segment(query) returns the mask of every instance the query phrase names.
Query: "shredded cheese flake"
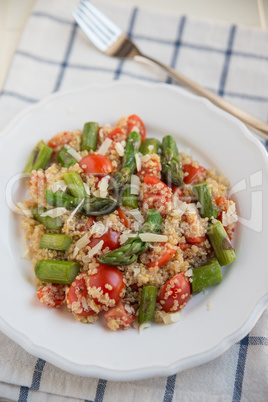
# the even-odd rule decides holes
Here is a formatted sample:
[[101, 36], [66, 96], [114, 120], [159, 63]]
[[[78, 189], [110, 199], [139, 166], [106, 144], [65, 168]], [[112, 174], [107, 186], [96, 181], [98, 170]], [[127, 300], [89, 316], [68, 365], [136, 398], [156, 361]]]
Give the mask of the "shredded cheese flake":
[[166, 235], [162, 235], [151, 233], [140, 233], [139, 236], [142, 241], [147, 242], [166, 242], [168, 241], [168, 237]]
[[87, 183], [83, 182], [84, 187], [87, 194], [90, 195], [90, 189]]
[[78, 162], [82, 159], [81, 155], [74, 149], [68, 145], [66, 143], [65, 148], [66, 148], [68, 153]]
[[122, 157], [124, 154], [124, 148], [122, 144], [118, 142], [117, 142], [115, 146], [115, 148], [119, 156]]
[[153, 145], [149, 145], [148, 148], [149, 151], [152, 152], [154, 148], [154, 146]]
[[136, 166], [138, 173], [141, 169], [141, 158], [138, 152], [137, 154], [136, 152], [135, 157], [136, 162]]
[[111, 176], [107, 175], [100, 180], [99, 185], [99, 196], [102, 198], [106, 198], [108, 194], [108, 184]]
[[179, 321], [182, 317], [182, 315], [180, 311], [179, 311], [175, 313], [169, 313], [164, 315], [163, 320], [164, 324], [171, 324]]
[[101, 236], [107, 232], [108, 231], [108, 227], [107, 227], [101, 222], [94, 222], [90, 229], [90, 235], [97, 234]]
[[143, 222], [144, 224], [144, 218], [139, 210], [140, 209], [133, 209], [128, 212], [133, 216], [135, 220], [142, 224]]
[[120, 244], [121, 244], [125, 243], [128, 239], [132, 237], [136, 237], [138, 235], [131, 233], [131, 230], [127, 230], [125, 231], [121, 234], [119, 238]]
[[138, 176], [136, 175], [131, 175], [131, 180], [130, 193], [134, 195], [139, 195], [140, 190], [141, 182]]
[[234, 223], [238, 221], [238, 218], [236, 213], [235, 204], [230, 204], [226, 212], [223, 211], [222, 214], [222, 222], [223, 226], [227, 226], [230, 224]]
[[102, 241], [101, 239], [88, 253], [87, 255], [82, 258], [83, 262], [85, 263], [90, 262], [91, 258], [101, 250], [104, 243], [103, 239]]
[[86, 234], [82, 237], [75, 243], [75, 247], [79, 249], [77, 250], [80, 250], [86, 246], [89, 242], [89, 238], [88, 233]]
[[54, 183], [53, 182], [52, 188], [52, 192], [54, 193], [58, 191], [59, 190], [63, 191], [64, 192], [67, 188], [67, 186], [64, 180], [60, 180], [58, 181]]
[[108, 138], [106, 138], [97, 151], [98, 154], [105, 155], [107, 152], [112, 142], [112, 140]]
[[83, 198], [76, 208], [75, 208], [69, 217], [66, 222], [67, 224], [72, 220], [74, 216], [80, 208], [83, 203], [85, 199], [86, 198]]
[[146, 322], [140, 325], [139, 326], [139, 333], [141, 334], [145, 329], [150, 328], [150, 323], [148, 322]]
[[18, 205], [16, 206], [20, 209], [18, 210], [21, 210], [25, 216], [29, 217], [33, 217], [32, 211], [29, 209], [25, 208], [21, 202], [20, 202], [16, 204]]
[[56, 207], [58, 208], [51, 209], [46, 212], [43, 213], [39, 216], [44, 217], [48, 216], [54, 218], [61, 216], [68, 211], [67, 210], [67, 209], [63, 207]]

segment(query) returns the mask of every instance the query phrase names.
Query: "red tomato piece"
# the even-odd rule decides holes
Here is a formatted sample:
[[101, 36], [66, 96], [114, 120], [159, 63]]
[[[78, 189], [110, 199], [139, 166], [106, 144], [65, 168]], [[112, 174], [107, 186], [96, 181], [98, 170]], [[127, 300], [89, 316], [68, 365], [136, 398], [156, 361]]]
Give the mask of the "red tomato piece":
[[143, 197], [142, 201], [143, 209], [154, 209], [158, 211], [162, 216], [166, 215], [172, 208], [172, 193], [170, 189], [167, 185], [157, 178], [153, 176], [146, 175], [144, 179]]
[[180, 249], [183, 251], [184, 251], [192, 246], [192, 244], [186, 243], [183, 243], [179, 244]]
[[89, 154], [80, 160], [79, 164], [80, 166], [84, 171], [84, 173], [89, 173], [97, 175], [106, 175], [112, 172], [114, 169], [109, 159], [103, 155], [97, 154]]
[[92, 249], [96, 244], [98, 244], [100, 240], [103, 240], [104, 242], [101, 250], [106, 249], [104, 248], [109, 247], [110, 250], [113, 250], [120, 247], [120, 243], [119, 238], [121, 234], [121, 233], [118, 232], [111, 229], [109, 229], [105, 234], [98, 238], [93, 238], [89, 244], [89, 245]]
[[186, 184], [190, 184], [194, 182], [198, 177], [201, 173], [205, 172], [206, 170], [204, 167], [200, 166], [197, 168], [195, 167], [191, 164], [184, 164], [182, 168], [184, 173], [188, 173], [184, 178], [184, 183]]
[[186, 279], [184, 273], [179, 273], [169, 280], [163, 287], [160, 291], [158, 295], [157, 301], [162, 307], [165, 312], [175, 312], [182, 309], [190, 299], [191, 292], [190, 283]]
[[186, 238], [186, 242], [192, 244], [194, 244], [203, 243], [207, 238], [206, 234], [205, 236], [193, 238]]
[[42, 303], [50, 307], [58, 307], [64, 303], [65, 301], [65, 285], [47, 283], [49, 284], [42, 286], [37, 290], [37, 296], [41, 303]]
[[155, 177], [157, 177], [157, 178], [161, 176], [160, 174], [161, 170], [161, 166], [158, 159], [155, 159], [154, 156], [148, 161], [144, 162], [142, 161], [141, 165], [141, 169], [137, 174], [142, 182], [143, 181], [144, 181], [145, 176], [148, 175]]
[[108, 139], [109, 138], [112, 140], [117, 142], [118, 140], [118, 138], [120, 138], [125, 135], [124, 131], [120, 128], [115, 128], [115, 129], [111, 131], [108, 135]]
[[129, 134], [132, 130], [133, 132], [133, 128], [137, 127], [141, 136], [141, 139], [143, 142], [146, 137], [146, 129], [144, 124], [142, 120], [138, 116], [134, 114], [134, 115], [129, 116], [127, 122], [127, 134]]
[[148, 268], [157, 266], [160, 267], [164, 265], [170, 260], [172, 259], [176, 252], [176, 250], [174, 249], [169, 248], [165, 248], [164, 251], [163, 255], [159, 257], [159, 258], [154, 261], [152, 261], [147, 264], [146, 264]]
[[81, 232], [86, 231], [93, 225], [94, 221], [94, 217], [89, 216], [87, 220], [87, 221], [86, 225], [85, 225], [81, 227], [80, 227], [79, 231]]
[[86, 273], [79, 274], [71, 285], [67, 297], [67, 304], [71, 309], [73, 313], [77, 315], [86, 317], [95, 314], [95, 313], [91, 308], [86, 306], [87, 302], [88, 294], [87, 286], [88, 276]]
[[[106, 293], [109, 297], [109, 299], [114, 299], [114, 304], [117, 304], [122, 298], [124, 294], [125, 288], [124, 278], [122, 273], [115, 267], [110, 266], [102, 264], [99, 264], [98, 270], [96, 274], [90, 275], [89, 281], [89, 285], [92, 289], [94, 287], [101, 290], [104, 296]], [[98, 304], [106, 305], [105, 301], [100, 298], [102, 297], [97, 297], [92, 299]]]
[[74, 137], [74, 133], [72, 132], [66, 131], [68, 132], [62, 132], [58, 133], [54, 136], [48, 141], [48, 146], [55, 149], [56, 148], [61, 147], [67, 144], [69, 144]]
[[121, 300], [121, 302], [116, 305], [116, 306], [109, 309], [108, 311], [104, 312], [104, 316], [108, 326], [111, 321], [116, 320], [117, 325], [123, 327], [127, 326], [132, 323], [135, 319], [135, 314], [131, 314], [127, 312], [124, 304]]
[[119, 207], [117, 210], [118, 212], [119, 218], [123, 224], [124, 224], [126, 228], [130, 228], [131, 226], [130, 222], [126, 216], [123, 210]]

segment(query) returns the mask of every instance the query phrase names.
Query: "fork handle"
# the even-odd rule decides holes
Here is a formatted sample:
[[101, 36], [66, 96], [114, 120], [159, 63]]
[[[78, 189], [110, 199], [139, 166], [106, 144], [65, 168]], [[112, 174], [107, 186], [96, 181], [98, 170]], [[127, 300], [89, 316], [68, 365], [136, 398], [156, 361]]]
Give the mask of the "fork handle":
[[135, 61], [144, 63], [165, 71], [169, 76], [177, 81], [181, 84], [190, 89], [197, 94], [206, 98], [210, 100], [214, 104], [220, 108], [233, 115], [245, 123], [259, 135], [267, 140], [268, 138], [268, 124], [260, 120], [254, 116], [248, 113], [216, 94], [210, 91], [189, 79], [168, 66], [148, 56], [141, 54], [136, 54], [133, 58]]

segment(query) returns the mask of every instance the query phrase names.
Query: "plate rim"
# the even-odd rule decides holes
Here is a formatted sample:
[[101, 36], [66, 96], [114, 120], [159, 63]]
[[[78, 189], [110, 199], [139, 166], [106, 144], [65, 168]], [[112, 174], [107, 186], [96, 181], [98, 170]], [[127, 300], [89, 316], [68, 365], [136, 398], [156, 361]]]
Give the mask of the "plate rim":
[[[231, 334], [223, 339], [213, 348], [195, 355], [186, 357], [167, 366], [166, 365], [124, 370], [111, 369], [93, 365], [83, 365], [71, 362], [46, 348], [35, 345], [26, 335], [15, 329], [0, 316], [0, 328], [4, 334], [14, 341], [30, 354], [44, 359], [59, 368], [73, 374], [83, 376], [99, 378], [100, 377], [110, 380], [124, 381], [137, 380], [159, 376], [174, 374], [187, 369], [195, 367], [208, 362], [219, 356], [235, 343], [242, 339], [254, 326], [267, 306], [268, 304], [268, 291], [256, 304], [249, 313], [249, 317], [241, 327]], [[235, 117], [220, 109], [205, 98], [200, 97], [189, 92], [183, 88], [163, 83], [143, 83], [130, 81], [118, 82], [113, 81], [107, 84], [90, 84], [85, 87], [51, 94], [34, 104], [28, 106], [15, 116], [11, 120], [0, 132], [0, 147], [14, 127], [27, 115], [32, 113], [37, 109], [41, 108], [52, 100], [71, 95], [83, 93], [93, 88], [108, 88], [120, 86], [139, 86], [143, 88], [152, 89], [162, 88], [177, 92], [181, 95], [201, 103], [215, 114], [220, 115], [231, 122], [239, 128], [245, 138], [256, 146], [261, 153], [264, 164], [268, 171], [268, 163], [267, 152], [264, 146], [249, 130], [242, 122]]]

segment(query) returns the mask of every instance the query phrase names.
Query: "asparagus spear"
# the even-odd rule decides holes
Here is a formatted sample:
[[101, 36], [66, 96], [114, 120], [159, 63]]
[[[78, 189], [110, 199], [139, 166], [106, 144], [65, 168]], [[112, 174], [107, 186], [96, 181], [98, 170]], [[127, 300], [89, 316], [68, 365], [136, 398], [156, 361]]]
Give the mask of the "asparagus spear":
[[143, 155], [150, 154], [158, 154], [161, 144], [159, 140], [152, 138], [146, 138], [142, 143], [139, 150]]
[[191, 287], [192, 285], [192, 293], [195, 293], [200, 292], [205, 289], [211, 286], [213, 286], [221, 282], [222, 280], [222, 274], [221, 269], [219, 263], [216, 259], [212, 259], [214, 260], [209, 261], [205, 264], [199, 267], [193, 269], [193, 273], [191, 278], [192, 280]]
[[88, 197], [84, 185], [84, 183], [81, 177], [78, 173], [65, 173], [64, 175], [63, 173], [63, 178], [68, 187], [69, 190], [74, 197], [82, 199]]
[[156, 302], [158, 291], [157, 287], [153, 286], [144, 286], [142, 290], [139, 312], [138, 320], [139, 324], [142, 324], [146, 322], [152, 321], [154, 317]]
[[75, 208], [79, 203], [79, 199], [76, 198], [64, 192], [54, 192], [50, 190], [46, 190], [46, 201], [48, 205], [53, 206], [59, 207], [63, 207], [69, 210], [71, 210]]
[[70, 285], [74, 281], [75, 277], [79, 274], [80, 270], [79, 264], [72, 261], [47, 260], [46, 260], [41, 260], [36, 263], [35, 269], [35, 273], [37, 277], [40, 281], [45, 282]]
[[[136, 261], [138, 257], [138, 255], [146, 251], [149, 247], [149, 243], [141, 241], [137, 233], [137, 236], [133, 238], [129, 238], [127, 242], [121, 247], [105, 254], [99, 257], [98, 261], [101, 263], [114, 266], [121, 265], [128, 265]], [[141, 231], [141, 232], [146, 232], [157, 233], [161, 226], [162, 222], [162, 218], [160, 214], [156, 211], [152, 209], [148, 209], [145, 222]]]
[[181, 186], [183, 183], [183, 179], [184, 175], [181, 167], [182, 167], [177, 146], [175, 141], [172, 136], [168, 135], [163, 138], [162, 143], [162, 154], [161, 158], [162, 168], [162, 172], [164, 179], [164, 181], [168, 184], [176, 186]]
[[119, 205], [115, 200], [108, 198], [92, 197], [94, 198], [87, 198], [84, 202], [82, 206], [82, 213], [89, 216], [101, 216], [109, 214], [113, 212], [117, 209], [118, 209]]
[[82, 135], [81, 148], [82, 152], [84, 150], [90, 151], [91, 150], [95, 151], [96, 150], [97, 140], [98, 131], [99, 127], [98, 123], [94, 122], [86, 122], [84, 126]]
[[217, 220], [217, 222], [208, 226], [207, 231], [208, 236], [211, 244], [214, 250], [216, 257], [219, 262], [221, 266], [227, 265], [233, 262], [236, 258], [235, 252], [230, 241], [228, 236], [221, 222]]
[[120, 189], [130, 182], [131, 175], [134, 171], [136, 167], [135, 153], [138, 151], [141, 143], [141, 137], [139, 133], [135, 132], [131, 132], [128, 136], [127, 139], [124, 157], [122, 162], [123, 166], [120, 172], [117, 172], [110, 182], [109, 187], [110, 190]]
[[23, 172], [30, 175], [32, 171], [32, 170], [45, 169], [47, 164], [48, 163], [53, 152], [53, 149], [47, 146], [43, 141], [39, 141], [38, 143], [31, 153], [31, 154], [25, 167]]
[[52, 230], [56, 230], [60, 229], [62, 225], [62, 221], [60, 217], [53, 218], [48, 216], [44, 217], [40, 216], [45, 212], [47, 212], [47, 209], [43, 207], [37, 207], [33, 209], [32, 208], [32, 213], [35, 220], [36, 220], [48, 228]]
[[211, 190], [208, 183], [201, 183], [194, 185], [193, 188], [195, 194], [200, 204], [201, 204], [200, 213], [203, 218], [207, 217], [208, 218], [213, 218], [211, 217], [217, 218], [218, 214], [218, 210], [217, 206], [213, 204], [212, 199]]
[[76, 159], [71, 156], [68, 152], [68, 150], [64, 147], [62, 147], [57, 156], [58, 161], [60, 162], [62, 166], [68, 168], [78, 163]]
[[131, 189], [129, 185], [123, 192], [122, 197], [122, 205], [130, 207], [135, 209], [138, 208], [138, 203], [137, 196], [133, 194], [131, 194]]
[[40, 243], [40, 248], [44, 248], [56, 250], [66, 250], [70, 247], [72, 242], [72, 238], [69, 236], [61, 234], [48, 233], [44, 233], [42, 237]]

